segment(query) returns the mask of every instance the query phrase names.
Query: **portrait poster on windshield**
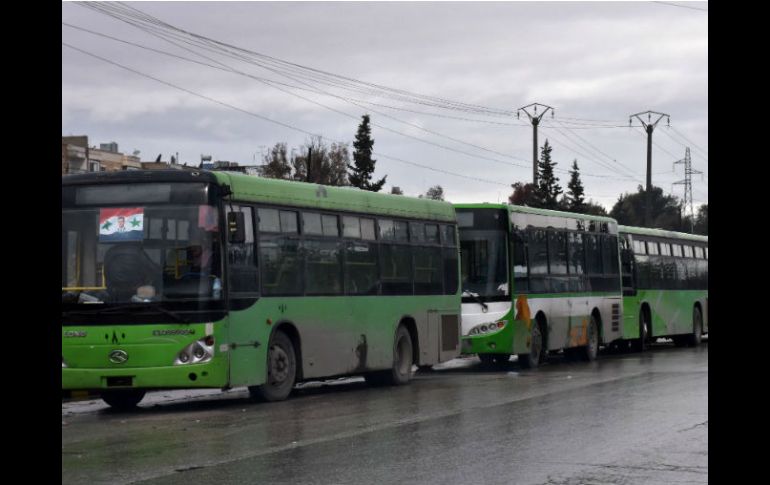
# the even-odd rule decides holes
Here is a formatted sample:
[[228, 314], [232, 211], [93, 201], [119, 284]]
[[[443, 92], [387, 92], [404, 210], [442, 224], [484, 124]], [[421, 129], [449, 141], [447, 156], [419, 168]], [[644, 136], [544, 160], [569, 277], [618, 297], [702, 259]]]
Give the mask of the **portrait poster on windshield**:
[[143, 208], [101, 208], [99, 218], [99, 242], [141, 241], [144, 235], [143, 214]]

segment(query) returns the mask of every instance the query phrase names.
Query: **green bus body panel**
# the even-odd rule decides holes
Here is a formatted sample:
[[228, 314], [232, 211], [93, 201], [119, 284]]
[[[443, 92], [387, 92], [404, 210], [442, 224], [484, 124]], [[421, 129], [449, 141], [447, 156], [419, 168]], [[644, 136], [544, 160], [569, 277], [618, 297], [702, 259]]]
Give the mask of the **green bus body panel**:
[[[692, 334], [693, 328], [693, 310], [698, 303], [702, 313], [703, 333], [708, 333], [708, 290], [662, 289], [638, 289], [634, 296], [624, 296], [623, 301], [623, 339], [637, 339], [639, 335], [639, 324], [641, 308], [644, 304], [649, 305], [652, 323], [652, 336], [657, 337]], [[621, 236], [625, 234], [655, 237], [692, 242], [708, 243], [708, 236], [690, 234], [672, 231], [619, 225], [618, 230]]]
[[514, 212], [518, 213], [533, 214], [546, 216], [563, 217], [571, 219], [590, 220], [615, 224], [618, 222], [614, 219], [609, 217], [592, 215], [575, 213], [546, 209], [535, 208], [526, 206], [522, 206], [497, 203], [459, 203], [453, 205], [457, 209], [502, 209], [506, 210], [510, 213]]
[[620, 234], [641, 235], [686, 240], [698, 242], [708, 242], [708, 236], [698, 235], [658, 229], [643, 228], [630, 226], [618, 225], [618, 230]]
[[[584, 343], [579, 337], [584, 335], [583, 331], [594, 309], [598, 309], [602, 320], [599, 331], [603, 343], [622, 338], [624, 324], [622, 308], [623, 302], [621, 286], [621, 276], [619, 273], [617, 291], [599, 292], [526, 294], [531, 314], [531, 323], [514, 319], [517, 292], [514, 283], [510, 281], [512, 309], [504, 317], [497, 319], [507, 319], [510, 323], [500, 331], [491, 334], [471, 335], [462, 336], [461, 354], [530, 354], [531, 336], [531, 324], [540, 310], [546, 315], [548, 335], [547, 342], [548, 350], [575, 347]], [[499, 209], [506, 210], [509, 216], [508, 226], [510, 231], [511, 214], [518, 213], [608, 223], [611, 227], [611, 233], [615, 234], [615, 227], [620, 228], [615, 219], [608, 217], [513, 205], [502, 203], [459, 203], [454, 205], [455, 209]], [[612, 305], [618, 305], [619, 313], [614, 331], [612, 324]], [[584, 310], [574, 311], [568, 301], [572, 301], [574, 305], [579, 305], [584, 301], [588, 302]]]
[[[230, 313], [231, 340], [237, 345], [231, 352], [231, 386], [262, 384], [266, 377], [264, 365], [269, 337], [273, 329], [285, 324], [295, 328], [299, 336], [299, 351], [302, 367], [302, 375], [304, 379], [353, 374], [392, 367], [394, 337], [397, 327], [404, 317], [415, 320], [418, 340], [415, 345], [420, 351], [415, 363], [437, 363], [439, 348], [437, 321], [433, 325], [429, 318], [430, 311], [440, 315], [459, 315], [459, 295], [436, 295], [431, 296], [369, 296], [347, 297], [264, 297], [249, 309]], [[255, 341], [261, 344], [255, 348], [250, 344]], [[255, 378], [254, 368], [259, 369]]]
[[422, 218], [445, 222], [455, 222], [455, 209], [450, 203], [433, 200], [383, 194], [352, 188], [335, 187], [306, 183], [263, 178], [225, 172], [213, 172], [220, 183], [231, 186], [233, 200], [278, 205], [356, 212], [384, 216], [412, 218]]
[[707, 306], [708, 292], [704, 290], [639, 290], [635, 296], [625, 296], [623, 300], [624, 310], [623, 339], [635, 339], [639, 337], [639, 321], [642, 305], [646, 303], [650, 308], [652, 320], [652, 335], [656, 337], [691, 334], [693, 330], [693, 310], [699, 302], [702, 313], [703, 333], [708, 333], [708, 310]]
[[[211, 361], [202, 364], [172, 365], [182, 348], [206, 336], [206, 324], [145, 324], [141, 325], [73, 326], [63, 327], [62, 357], [69, 367], [62, 368], [62, 389], [107, 389], [107, 377], [132, 377], [132, 388], [166, 388], [225, 387], [228, 379], [228, 355], [218, 351], [219, 344], [226, 341], [226, 321], [213, 323], [215, 352]], [[128, 360], [120, 365], [109, 361], [109, 353], [118, 349], [125, 351], [128, 355]], [[153, 336], [154, 331], [181, 331], [193, 330], [195, 334]], [[84, 337], [67, 336], [78, 332], [85, 333]], [[196, 380], [189, 379], [190, 373], [195, 373]]]
[[[233, 312], [223, 320], [214, 324], [215, 348], [214, 358], [208, 363], [171, 366], [177, 354], [187, 345], [205, 336], [205, 324], [118, 325], [114, 326], [66, 326], [62, 332], [86, 332], [86, 337], [63, 337], [62, 356], [69, 367], [62, 369], [62, 389], [106, 389], [106, 377], [133, 377], [133, 387], [152, 388], [228, 387], [257, 385], [265, 383], [267, 350], [271, 332], [284, 324], [293, 326], [299, 335], [299, 356], [303, 378], [326, 377], [392, 368], [395, 330], [404, 317], [415, 321], [420, 353], [415, 363], [437, 363], [440, 350], [439, 329], [440, 318], [431, 321], [430, 314], [459, 316], [459, 295], [431, 295], [426, 296], [316, 297], [279, 297], [263, 298], [247, 309]], [[153, 330], [195, 330], [194, 335], [153, 337]], [[126, 351], [130, 358], [123, 364], [110, 363], [108, 354], [117, 348]], [[112, 343], [113, 330], [119, 338], [119, 344]], [[195, 382], [188, 378], [191, 372], [197, 373]]]
[[[106, 389], [109, 377], [132, 378], [131, 386], [137, 388], [223, 388], [264, 384], [267, 378], [266, 361], [270, 337], [275, 328], [284, 328], [290, 335], [296, 329], [299, 378], [306, 379], [347, 375], [392, 368], [395, 331], [405, 317], [414, 321], [415, 364], [430, 365], [455, 357], [459, 351], [456, 340], [454, 350], [442, 347], [445, 327], [455, 321], [458, 328], [446, 335], [460, 337], [460, 288], [454, 295], [260, 297], [248, 308], [232, 311], [220, 321], [188, 324], [70, 325], [62, 327], [62, 357], [67, 366], [62, 368], [62, 389]], [[446, 202], [375, 193], [351, 188], [342, 188], [263, 178], [217, 171], [211, 172], [219, 184], [229, 186], [232, 194], [225, 200], [291, 207], [299, 209], [341, 211], [375, 216], [419, 219], [454, 224], [456, 220], [454, 207]], [[172, 365], [179, 352], [189, 344], [205, 336], [206, 324], [213, 324], [215, 342], [213, 360], [203, 364]], [[110, 363], [108, 353], [119, 349], [128, 353], [129, 359], [123, 364]], [[153, 336], [156, 330], [194, 330], [194, 334]], [[113, 342], [113, 331], [119, 341]]]

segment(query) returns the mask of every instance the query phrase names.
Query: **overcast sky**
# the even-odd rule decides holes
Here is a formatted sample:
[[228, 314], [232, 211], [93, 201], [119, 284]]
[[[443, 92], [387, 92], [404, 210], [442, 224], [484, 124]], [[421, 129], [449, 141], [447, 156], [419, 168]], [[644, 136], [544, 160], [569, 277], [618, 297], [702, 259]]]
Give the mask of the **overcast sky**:
[[[555, 119], [546, 114], [538, 136], [540, 146], [548, 138], [558, 169], [568, 169], [577, 158], [588, 197], [610, 208], [622, 192], [633, 191], [646, 180], [646, 137], [639, 128], [628, 128], [629, 115], [650, 110], [670, 114], [671, 129], [663, 118], [653, 134], [653, 184], [682, 197], [684, 186], [671, 184], [684, 178], [684, 166], [672, 164], [685, 156], [685, 145], [691, 148], [693, 167], [706, 175], [693, 175], [693, 194], [696, 204], [708, 202], [708, 4], [704, 2], [676, 2], [685, 8], [658, 2], [496, 2], [492, 3], [256, 2], [140, 2], [127, 4], [180, 29], [258, 53], [366, 82], [497, 110], [512, 110], [535, 102], [555, 107]], [[386, 191], [394, 184], [413, 197], [440, 183], [451, 202], [505, 201], [515, 181], [531, 182], [532, 126], [523, 118], [445, 109], [316, 85], [338, 97], [297, 89], [311, 82], [306, 78], [289, 79], [259, 66], [206, 52], [207, 56], [241, 72], [297, 86], [284, 89], [353, 116], [348, 117], [250, 78], [127, 45], [63, 25], [61, 41], [190, 91], [329, 139], [352, 143], [361, 114], [371, 114], [378, 176], [388, 175]], [[279, 141], [300, 148], [308, 135], [160, 83], [62, 46], [62, 135], [88, 135], [91, 145], [115, 141], [124, 154], [140, 149], [142, 160], [167, 159], [178, 151], [181, 161], [197, 165], [201, 154], [249, 165], [260, 162], [262, 152]], [[62, 4], [62, 22], [212, 64], [205, 59], [104, 14], [70, 2]], [[460, 177], [406, 164], [403, 160], [464, 176]], [[560, 171], [561, 184], [565, 187], [570, 175]], [[358, 100], [358, 107], [342, 98]]]

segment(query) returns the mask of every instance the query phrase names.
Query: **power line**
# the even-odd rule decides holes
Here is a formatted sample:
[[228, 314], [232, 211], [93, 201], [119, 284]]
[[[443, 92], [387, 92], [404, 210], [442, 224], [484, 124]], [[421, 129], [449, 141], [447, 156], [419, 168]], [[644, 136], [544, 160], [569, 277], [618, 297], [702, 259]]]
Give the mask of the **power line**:
[[708, 12], [708, 9], [701, 8], [678, 4], [671, 2], [659, 1], [655, 1], [652, 3], [656, 3], [670, 6], [683, 8], [697, 10], [701, 11]]
[[[496, 154], [510, 159], [524, 160], [517, 157], [458, 139], [420, 126], [370, 108], [369, 110], [380, 115], [440, 137], [481, 150]], [[246, 76], [267, 84], [276, 89], [347, 117], [358, 120], [357, 116], [344, 112], [297, 94], [285, 90], [271, 84], [271, 80], [267, 80], [263, 78], [257, 78], [199, 53], [193, 52], [224, 67], [227, 71]], [[385, 130], [414, 140], [475, 158], [479, 158], [507, 165], [525, 167], [524, 165], [504, 161], [493, 158], [477, 155], [413, 136], [377, 123], [372, 123], [372, 125]], [[365, 109], [361, 104], [344, 97], [314, 88], [314, 92], [336, 98]], [[280, 72], [275, 72], [299, 83], [309, 85], [301, 80]], [[189, 51], [186, 47], [180, 46], [173, 41], [163, 37], [164, 40], [176, 46]], [[207, 64], [203, 64], [209, 67], [216, 67]]]
[[[284, 127], [299, 132], [328, 141], [338, 143], [345, 143], [340, 141], [331, 139], [322, 135], [310, 132], [286, 123], [269, 118], [202, 94], [163, 80], [98, 55], [79, 48], [62, 41], [62, 45], [77, 51], [138, 75], [155, 81], [165, 85], [185, 92], [192, 95], [243, 113]], [[508, 184], [465, 175], [424, 165], [381, 153], [375, 153], [376, 156], [385, 158], [437, 172], [471, 180], [474, 180], [490, 184], [499, 185], [508, 187]]]
[[171, 30], [193, 38], [197, 41], [207, 43], [219, 49], [232, 49], [244, 55], [257, 57], [261, 63], [261, 67], [265, 67], [265, 63], [272, 65], [274, 69], [280, 69], [283, 73], [290, 72], [321, 83], [332, 84], [343, 89], [354, 90], [368, 89], [387, 97], [394, 97], [402, 101], [428, 105], [442, 109], [451, 109], [495, 116], [510, 116], [512, 112], [493, 108], [410, 92], [405, 90], [392, 88], [339, 75], [320, 70], [245, 49], [189, 32], [161, 21], [133, 7], [95, 2], [78, 2], [82, 6], [135, 26], [138, 22], [156, 30]]
[[[602, 178], [621, 180], [632, 180], [639, 181], [635, 176], [630, 176], [621, 172], [614, 167], [602, 161], [596, 159], [586, 154], [579, 147], [556, 127], [550, 126], [547, 128], [542, 128], [543, 133], [547, 135], [552, 140], [576, 154], [583, 160], [592, 162], [602, 168], [615, 173], [620, 177], [606, 176], [602, 176]], [[551, 129], [557, 130], [564, 138], [557, 137], [553, 132], [547, 131]], [[581, 171], [581, 175], [591, 176], [592, 174], [586, 173]], [[563, 172], [569, 172], [567, 169]], [[596, 177], [598, 175], [592, 175]]]
[[639, 175], [634, 172], [634, 171], [622, 164], [618, 162], [615, 158], [610, 156], [583, 137], [576, 133], [572, 131], [572, 129], [563, 125], [559, 120], [553, 120], [558, 123], [564, 127], [564, 129], [568, 131], [581, 140], [587, 145], [594, 150], [594, 153], [598, 153], [599, 155], [604, 157], [612, 164], [616, 164], [625, 171], [635, 177]]

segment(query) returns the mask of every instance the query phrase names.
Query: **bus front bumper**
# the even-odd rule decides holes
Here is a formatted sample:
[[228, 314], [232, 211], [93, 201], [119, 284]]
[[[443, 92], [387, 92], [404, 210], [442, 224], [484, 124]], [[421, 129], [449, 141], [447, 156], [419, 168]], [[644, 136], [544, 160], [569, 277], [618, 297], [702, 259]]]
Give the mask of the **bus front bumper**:
[[106, 389], [199, 388], [222, 388], [227, 386], [228, 382], [226, 363], [223, 359], [216, 359], [208, 363], [158, 367], [128, 368], [62, 368], [62, 390], [102, 390]]
[[462, 337], [461, 354], [522, 354], [529, 353], [530, 337], [530, 331], [525, 321], [515, 320], [508, 324], [501, 330], [490, 334], [472, 335], [466, 335]]

